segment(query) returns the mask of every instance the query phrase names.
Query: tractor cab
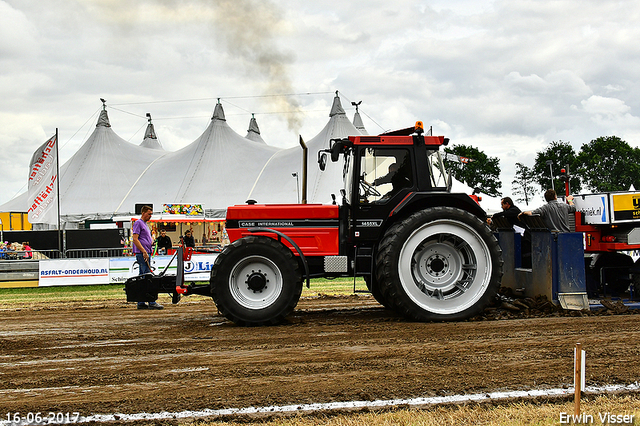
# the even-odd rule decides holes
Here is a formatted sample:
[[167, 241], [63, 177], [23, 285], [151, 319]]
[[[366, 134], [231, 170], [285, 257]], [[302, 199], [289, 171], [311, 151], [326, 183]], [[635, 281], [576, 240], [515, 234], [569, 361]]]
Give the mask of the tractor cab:
[[[348, 138], [334, 140], [330, 150], [332, 161], [338, 161], [340, 154], [344, 155], [344, 188], [342, 192], [342, 204], [349, 212], [350, 237], [359, 241], [377, 241], [390, 218], [400, 210], [404, 204], [417, 197], [421, 198], [426, 193], [448, 193], [451, 187], [451, 178], [444, 166], [439, 147], [448, 143], [448, 139], [429, 135], [424, 137], [422, 123], [418, 121], [417, 126], [376, 136], [352, 136]], [[323, 167], [321, 155], [319, 162]]]

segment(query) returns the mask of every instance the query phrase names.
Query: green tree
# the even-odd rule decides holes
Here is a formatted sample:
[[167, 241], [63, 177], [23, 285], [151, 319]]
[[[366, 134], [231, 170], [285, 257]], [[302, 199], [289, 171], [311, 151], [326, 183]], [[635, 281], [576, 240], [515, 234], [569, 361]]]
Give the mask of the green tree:
[[524, 201], [527, 206], [528, 202], [535, 193], [536, 191], [536, 174], [532, 168], [518, 162], [516, 165], [516, 169], [514, 179], [512, 182], [512, 191], [517, 201]]
[[[560, 140], [558, 141], [553, 141], [544, 151], [538, 152], [533, 169], [537, 182], [542, 190], [554, 188], [560, 194], [564, 193], [565, 184], [558, 179], [561, 170], [569, 165], [570, 182], [569, 180], [571, 193], [578, 193], [581, 189], [581, 184], [580, 175], [576, 169], [576, 154], [570, 143], [565, 141]], [[551, 180], [551, 174], [552, 170], [554, 175], [553, 186]], [[551, 161], [551, 167], [549, 166], [548, 161]]]
[[628, 143], [615, 136], [600, 137], [587, 144], [583, 144], [576, 160], [576, 165], [578, 172], [586, 185], [591, 190], [597, 192], [627, 190], [632, 183], [638, 189], [640, 182], [640, 149], [631, 147]]
[[473, 160], [467, 163], [462, 163], [455, 161], [445, 159], [445, 165], [455, 178], [473, 188], [479, 187], [486, 195], [494, 196], [500, 196], [501, 182], [499, 178], [500, 173], [499, 158], [495, 157], [490, 157], [478, 149], [471, 146], [461, 145], [452, 145], [454, 146], [445, 148], [446, 153], [453, 154]]

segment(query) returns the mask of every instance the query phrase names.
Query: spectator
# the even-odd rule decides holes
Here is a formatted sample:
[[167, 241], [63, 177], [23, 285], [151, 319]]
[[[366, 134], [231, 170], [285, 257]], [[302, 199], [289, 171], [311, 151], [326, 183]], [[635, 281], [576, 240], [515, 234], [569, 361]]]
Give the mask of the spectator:
[[549, 189], [545, 193], [546, 204], [532, 211], [526, 211], [519, 214], [519, 218], [522, 214], [530, 215], [535, 214], [540, 215], [548, 229], [554, 232], [571, 232], [569, 225], [569, 213], [575, 213], [576, 210], [573, 201], [574, 197], [570, 195], [566, 197], [568, 204], [560, 203], [557, 199], [557, 194], [553, 189]]
[[169, 251], [172, 247], [172, 243], [170, 237], [166, 235], [166, 230], [161, 228], [160, 235], [156, 240], [157, 247], [158, 251], [158, 254], [165, 255], [169, 253]]
[[185, 247], [190, 247], [195, 248], [195, 241], [192, 235], [191, 230], [186, 230], [188, 231], [185, 231], [184, 239], [183, 239]]
[[32, 248], [30, 247], [28, 242], [23, 242], [22, 244], [24, 252], [24, 258], [27, 259], [31, 259], [32, 257]]
[[514, 205], [512, 199], [509, 197], [505, 197], [501, 199], [501, 207], [503, 211], [495, 214], [491, 217], [487, 219], [488, 224], [491, 225], [493, 224], [492, 218], [500, 217], [504, 217], [512, 225], [520, 228], [525, 229], [525, 225], [519, 220], [519, 215], [521, 212], [520, 208]]
[[6, 250], [8, 258], [9, 259], [13, 260], [17, 259], [17, 252], [16, 254], [18, 243], [13, 242], [8, 245], [7, 246]]

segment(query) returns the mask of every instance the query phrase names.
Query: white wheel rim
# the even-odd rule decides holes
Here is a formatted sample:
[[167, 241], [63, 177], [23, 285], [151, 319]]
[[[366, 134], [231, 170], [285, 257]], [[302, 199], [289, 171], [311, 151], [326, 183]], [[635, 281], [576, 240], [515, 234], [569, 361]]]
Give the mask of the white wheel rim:
[[485, 293], [490, 283], [492, 272], [492, 267], [490, 251], [486, 243], [473, 228], [462, 222], [446, 219], [442, 219], [422, 225], [412, 233], [403, 246], [399, 254], [398, 271], [401, 284], [407, 294], [416, 305], [429, 312], [446, 315], [461, 312], [473, 306]]
[[[281, 272], [277, 265], [271, 260], [263, 256], [254, 255], [244, 258], [234, 266], [229, 278], [229, 287], [233, 298], [243, 307], [254, 310], [266, 308], [270, 306], [277, 300], [281, 293], [283, 288], [283, 277]], [[252, 289], [249, 284], [251, 277], [259, 281], [263, 279], [265, 284], [263, 288], [257, 289]]]

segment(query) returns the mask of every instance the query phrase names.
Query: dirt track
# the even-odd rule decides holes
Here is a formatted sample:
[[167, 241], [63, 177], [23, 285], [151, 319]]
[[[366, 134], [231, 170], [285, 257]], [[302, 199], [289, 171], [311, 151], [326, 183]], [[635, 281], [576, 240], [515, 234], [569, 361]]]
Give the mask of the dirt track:
[[587, 352], [587, 385], [630, 383], [640, 380], [640, 316], [635, 314], [576, 317], [558, 317], [428, 324], [406, 322], [380, 306], [369, 296], [356, 296], [303, 299], [286, 325], [261, 328], [239, 328], [218, 315], [212, 300], [186, 300], [175, 306], [163, 299], [165, 311], [139, 311], [126, 302], [102, 302], [0, 311], [0, 412], [79, 412], [84, 416], [95, 414], [157, 412], [340, 401], [406, 398], [490, 391], [572, 386], [573, 346], [580, 341]]

